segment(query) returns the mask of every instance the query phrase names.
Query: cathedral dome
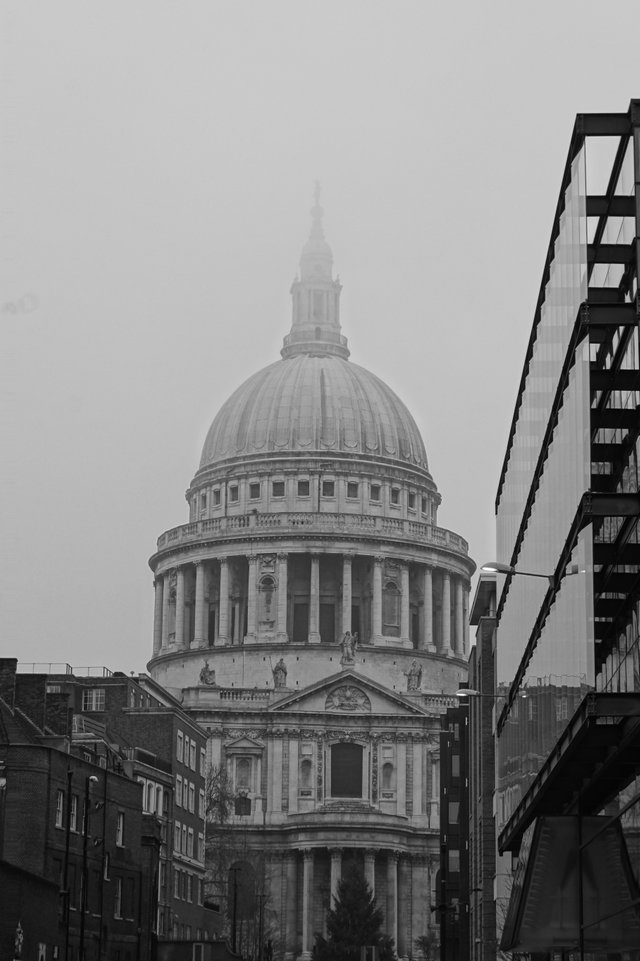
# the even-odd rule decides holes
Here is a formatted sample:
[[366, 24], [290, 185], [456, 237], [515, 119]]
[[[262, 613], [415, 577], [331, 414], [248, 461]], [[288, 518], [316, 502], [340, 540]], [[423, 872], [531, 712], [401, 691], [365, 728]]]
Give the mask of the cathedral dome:
[[377, 377], [365, 369], [319, 348], [318, 353], [297, 353], [272, 364], [253, 375], [236, 390], [223, 406], [210, 427], [203, 448], [200, 469], [215, 467], [231, 459], [270, 454], [297, 454], [344, 455], [398, 461], [424, 472], [428, 471], [427, 456], [421, 435], [408, 409], [393, 391]]

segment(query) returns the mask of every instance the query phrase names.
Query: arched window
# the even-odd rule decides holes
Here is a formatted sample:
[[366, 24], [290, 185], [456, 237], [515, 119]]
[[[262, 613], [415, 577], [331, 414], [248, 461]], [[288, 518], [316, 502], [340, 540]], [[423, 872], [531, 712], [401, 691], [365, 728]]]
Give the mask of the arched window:
[[363, 794], [363, 749], [360, 745], [348, 743], [338, 743], [331, 746], [331, 797], [362, 798]]
[[251, 763], [249, 758], [242, 757], [237, 759], [236, 764], [236, 790], [250, 790]]
[[390, 581], [385, 584], [383, 592], [383, 633], [390, 636], [399, 636], [400, 622], [400, 592], [397, 586], [394, 582]]
[[393, 781], [394, 767], [392, 762], [386, 761], [382, 767], [382, 790], [386, 792], [391, 792], [393, 789]]

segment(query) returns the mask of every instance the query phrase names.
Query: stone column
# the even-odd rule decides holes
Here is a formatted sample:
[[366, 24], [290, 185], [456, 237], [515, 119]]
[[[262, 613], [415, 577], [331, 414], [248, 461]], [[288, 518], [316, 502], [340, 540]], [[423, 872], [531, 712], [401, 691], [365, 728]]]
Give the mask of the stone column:
[[407, 959], [412, 953], [411, 948], [413, 941], [411, 936], [412, 918], [412, 905], [411, 901], [412, 889], [411, 864], [408, 855], [404, 854], [399, 860], [398, 875], [398, 909], [397, 934], [398, 938], [396, 946], [396, 951], [399, 958]]
[[320, 590], [320, 578], [319, 555], [311, 555], [311, 562], [310, 584], [309, 599], [309, 634], [308, 639], [309, 643], [320, 643], [319, 624]]
[[463, 591], [463, 651], [465, 656], [468, 656], [469, 652], [469, 590], [465, 583]]
[[233, 603], [234, 615], [233, 644], [235, 645], [239, 645], [241, 641], [241, 601], [236, 599]]
[[401, 576], [401, 600], [400, 623], [400, 638], [408, 641], [410, 632], [409, 626], [410, 608], [409, 577], [409, 565], [406, 563], [402, 563], [400, 572]]
[[163, 578], [159, 576], [154, 579], [155, 598], [154, 601], [154, 623], [153, 646], [153, 652], [154, 656], [160, 652], [162, 641], [163, 613]]
[[184, 636], [184, 598], [185, 594], [184, 587], [184, 580], [185, 574], [183, 565], [177, 568], [176, 579], [176, 609], [175, 632], [175, 640], [177, 648], [183, 648], [185, 639]]
[[227, 557], [221, 557], [220, 562], [219, 606], [219, 640], [221, 644], [225, 645], [229, 643], [229, 619], [230, 610], [229, 587], [229, 562]]
[[456, 578], [455, 585], [455, 651], [458, 656], [464, 657], [464, 625], [463, 602], [463, 584], [461, 578]]
[[287, 852], [285, 864], [286, 876], [286, 904], [284, 958], [288, 961], [294, 961], [298, 954], [297, 931], [297, 908], [298, 896], [297, 873], [297, 856], [295, 852]]
[[247, 604], [247, 641], [255, 641], [257, 638], [257, 611], [258, 589], [258, 557], [254, 555], [248, 557], [248, 581]]
[[386, 932], [394, 941], [397, 946], [398, 936], [397, 912], [398, 890], [398, 851], [387, 851], [387, 908], [386, 915], [387, 921]]
[[342, 849], [330, 849], [331, 866], [330, 883], [330, 909], [333, 909], [335, 901], [338, 895], [338, 886], [341, 879], [342, 869]]
[[434, 643], [433, 630], [433, 580], [432, 569], [427, 566], [424, 570], [424, 583], [423, 587], [424, 599], [424, 628], [423, 643], [426, 650], [432, 653], [436, 652], [436, 647]]
[[372, 621], [373, 635], [374, 639], [378, 639], [382, 637], [382, 572], [383, 556], [374, 556], [373, 581], [373, 600]]
[[342, 583], [342, 634], [348, 631], [351, 632], [352, 602], [352, 554], [343, 554], [343, 560]]
[[313, 918], [312, 914], [313, 906], [313, 874], [314, 862], [313, 864], [314, 853], [312, 849], [306, 849], [302, 851], [303, 857], [303, 900], [302, 923], [302, 956], [303, 961], [309, 961], [312, 955], [313, 927]]
[[192, 648], [198, 648], [204, 645], [204, 632], [203, 628], [204, 614], [204, 591], [205, 571], [203, 561], [197, 561], [195, 565], [196, 569], [195, 602], [195, 621], [194, 638], [191, 645]]
[[375, 861], [376, 851], [373, 849], [367, 849], [364, 853], [364, 876], [375, 898]]
[[451, 609], [450, 578], [450, 574], [444, 570], [442, 577], [442, 652], [447, 656], [452, 656], [453, 652], [451, 646], [451, 618], [450, 613]]
[[423, 742], [416, 740], [411, 745], [413, 760], [413, 817], [421, 815], [424, 810], [423, 787]]
[[278, 563], [278, 588], [277, 611], [277, 640], [279, 643], [288, 642], [287, 626], [288, 592], [288, 557], [287, 553], [280, 553], [277, 555]]
[[426, 855], [414, 854], [411, 859], [411, 918], [412, 930], [411, 935], [412, 941], [423, 933], [427, 933], [428, 929], [434, 926], [436, 917], [429, 909], [429, 905], [438, 902], [431, 899], [430, 894], [428, 863]]
[[168, 572], [163, 575], [163, 593], [162, 616], [162, 631], [161, 635], [162, 649], [167, 649], [169, 641], [169, 616], [170, 594], [170, 575]]

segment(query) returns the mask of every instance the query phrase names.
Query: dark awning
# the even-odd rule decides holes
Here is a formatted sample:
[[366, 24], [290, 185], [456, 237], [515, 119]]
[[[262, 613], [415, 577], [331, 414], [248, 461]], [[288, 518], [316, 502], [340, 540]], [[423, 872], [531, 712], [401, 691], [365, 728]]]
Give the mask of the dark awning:
[[582, 923], [583, 951], [607, 953], [635, 949], [640, 943], [640, 899], [619, 821], [604, 817], [540, 817], [524, 837], [500, 945], [502, 951], [543, 952], [579, 949]]
[[584, 698], [524, 797], [499, 835], [498, 844], [501, 853], [509, 850], [517, 853], [525, 830], [538, 816], [568, 814], [579, 811], [596, 813], [640, 772], [640, 694], [592, 692]]

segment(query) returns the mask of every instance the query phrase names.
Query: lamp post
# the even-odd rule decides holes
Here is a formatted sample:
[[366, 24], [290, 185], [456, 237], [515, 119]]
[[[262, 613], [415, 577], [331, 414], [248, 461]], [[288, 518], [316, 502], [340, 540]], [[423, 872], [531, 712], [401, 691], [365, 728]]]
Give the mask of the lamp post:
[[83, 839], [81, 883], [80, 926], [79, 961], [85, 961], [84, 950], [85, 928], [85, 920], [87, 908], [87, 888], [88, 886], [87, 853], [90, 813], [90, 791], [91, 785], [97, 783], [99, 779], [94, 775], [85, 777], [84, 813], [83, 820]]

